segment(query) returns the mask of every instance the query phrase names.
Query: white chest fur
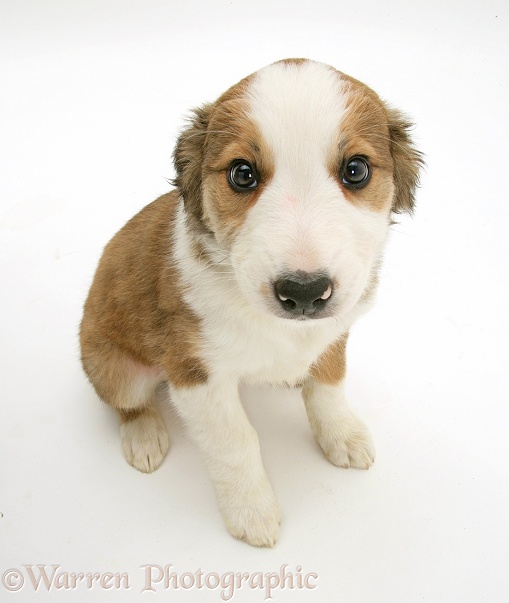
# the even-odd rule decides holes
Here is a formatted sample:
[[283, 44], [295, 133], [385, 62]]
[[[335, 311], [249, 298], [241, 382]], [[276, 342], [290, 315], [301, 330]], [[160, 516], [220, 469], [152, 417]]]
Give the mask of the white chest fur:
[[261, 316], [255, 313], [243, 312], [230, 307], [230, 311], [224, 311], [215, 316], [208, 314], [203, 320], [204, 354], [208, 364], [220, 372], [224, 372], [249, 382], [294, 383], [304, 378], [308, 372], [310, 366], [331, 343], [344, 331], [334, 324], [334, 319], [301, 323], [295, 321]]

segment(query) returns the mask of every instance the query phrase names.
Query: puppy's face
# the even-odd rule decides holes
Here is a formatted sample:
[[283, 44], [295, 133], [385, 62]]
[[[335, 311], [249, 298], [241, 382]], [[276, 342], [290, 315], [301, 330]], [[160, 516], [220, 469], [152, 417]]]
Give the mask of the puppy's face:
[[389, 110], [369, 88], [327, 66], [309, 61], [284, 61], [272, 65], [250, 76], [229, 90], [215, 103], [197, 111], [192, 126], [182, 134], [175, 153], [176, 183], [181, 190], [192, 229], [229, 260], [241, 291], [249, 302], [261, 310], [288, 319], [306, 320], [347, 314], [373, 288], [378, 263], [389, 228], [393, 211], [411, 211], [420, 162], [419, 153], [413, 149], [407, 133], [408, 125], [397, 112]]

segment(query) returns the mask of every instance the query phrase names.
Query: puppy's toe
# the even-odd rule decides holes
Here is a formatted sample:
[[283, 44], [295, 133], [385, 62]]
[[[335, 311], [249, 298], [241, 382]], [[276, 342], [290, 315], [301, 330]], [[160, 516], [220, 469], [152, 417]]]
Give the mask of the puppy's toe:
[[274, 510], [270, 511], [259, 509], [255, 507], [249, 506], [247, 507], [239, 508], [232, 512], [225, 521], [227, 529], [234, 537], [244, 541], [252, 546], [261, 547], [274, 547], [279, 537], [280, 525], [280, 513]]
[[239, 496], [233, 496], [233, 500], [227, 500], [220, 504], [226, 526], [231, 535], [253, 546], [262, 547], [273, 547], [278, 540], [281, 520], [281, 509], [269, 484], [268, 487], [261, 489], [254, 489]]
[[371, 436], [368, 430], [362, 422], [352, 415], [346, 420], [337, 425], [330, 425], [326, 433], [323, 433], [319, 443], [327, 459], [336, 466], [347, 468], [352, 467], [362, 469], [367, 469], [373, 464], [375, 457], [375, 452]]
[[128, 463], [140, 471], [146, 473], [150, 473], [159, 467], [167, 453], [169, 446], [169, 441], [165, 426], [161, 418], [157, 414], [148, 412], [142, 412], [134, 418], [124, 422], [121, 426], [121, 439], [123, 454]]

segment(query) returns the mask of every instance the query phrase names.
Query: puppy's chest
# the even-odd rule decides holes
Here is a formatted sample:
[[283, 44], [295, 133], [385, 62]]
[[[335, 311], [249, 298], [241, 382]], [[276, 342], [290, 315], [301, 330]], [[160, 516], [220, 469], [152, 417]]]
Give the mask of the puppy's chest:
[[307, 377], [310, 367], [333, 341], [339, 336], [319, 324], [305, 325], [271, 325], [262, 320], [252, 320], [228, 315], [203, 321], [203, 343], [202, 352], [209, 367], [215, 372], [233, 375], [245, 381], [256, 383], [261, 382], [294, 384]]

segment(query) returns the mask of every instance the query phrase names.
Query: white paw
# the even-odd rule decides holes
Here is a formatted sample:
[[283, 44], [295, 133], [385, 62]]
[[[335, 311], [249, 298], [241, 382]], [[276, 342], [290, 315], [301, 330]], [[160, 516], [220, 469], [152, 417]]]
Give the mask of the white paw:
[[141, 472], [149, 473], [157, 469], [162, 462], [169, 448], [169, 441], [165, 426], [162, 420], [158, 415], [150, 413], [144, 413], [122, 424], [120, 429], [123, 454], [128, 463]]
[[227, 488], [221, 488], [221, 492], [218, 496], [220, 508], [227, 528], [231, 535], [253, 546], [262, 547], [273, 547], [278, 540], [281, 520], [281, 509], [268, 480], [264, 480], [261, 484], [240, 491], [235, 484]]
[[317, 439], [327, 459], [336, 466], [347, 468], [352, 467], [362, 469], [367, 469], [373, 464], [375, 457], [375, 452], [370, 433], [364, 424], [352, 414], [348, 413], [341, 420], [328, 425], [322, 431]]

